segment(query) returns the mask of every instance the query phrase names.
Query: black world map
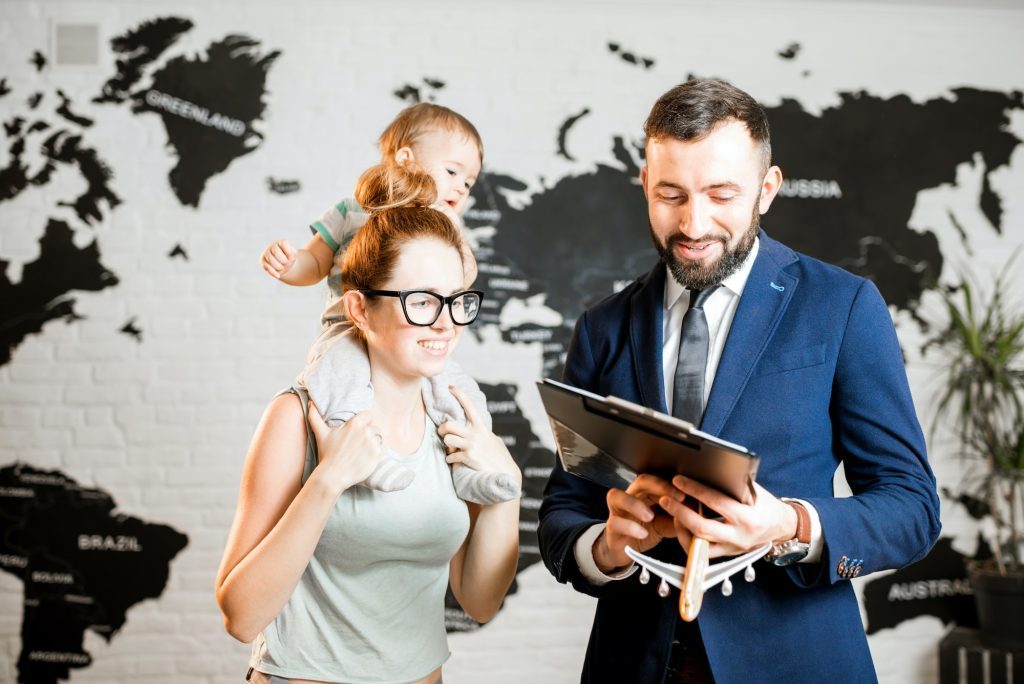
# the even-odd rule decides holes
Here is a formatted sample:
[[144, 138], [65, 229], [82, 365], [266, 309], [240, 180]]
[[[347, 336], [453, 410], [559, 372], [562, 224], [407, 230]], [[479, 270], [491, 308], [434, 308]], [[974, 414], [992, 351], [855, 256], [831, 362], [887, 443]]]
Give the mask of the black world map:
[[[892, 306], [915, 317], [922, 294], [936, 286], [944, 259], [933, 231], [908, 226], [919, 192], [955, 182], [958, 165], [981, 163], [983, 184], [976, 202], [993, 231], [1002, 231], [1002, 201], [989, 179], [1008, 163], [1020, 140], [1008, 129], [1011, 113], [1024, 109], [1022, 94], [962, 87], [924, 101], [859, 92], [839, 93], [839, 104], [814, 114], [790, 98], [768, 108], [775, 158], [788, 180], [762, 224], [769, 234], [798, 250], [873, 280]], [[481, 324], [497, 330], [507, 344], [541, 344], [544, 376], [559, 378], [573, 324], [584, 309], [650, 269], [656, 258], [648, 238], [646, 207], [637, 178], [644, 156], [641, 140], [626, 132], [607, 140], [607, 161], [579, 174], [557, 178], [514, 205], [509, 196], [528, 193], [529, 181], [501, 173], [501, 160], [494, 160], [475, 188], [465, 223], [471, 228], [494, 227], [479, 250], [480, 286], [489, 293]], [[188, 539], [170, 528], [124, 516], [102, 490], [82, 488], [61, 473], [37, 471], [22, 463], [0, 468], [1, 567], [26, 583], [19, 674], [21, 681], [57, 681], [92, 660], [81, 648], [86, 629], [111, 639], [125, 623], [127, 606], [162, 593], [171, 561]], [[181, 205], [200, 209], [207, 182], [259, 147], [265, 136], [260, 126], [267, 107], [266, 76], [281, 55], [248, 36], [230, 35], [210, 44], [201, 56], [174, 54], [176, 42], [194, 27], [190, 19], [163, 16], [129, 29], [111, 42], [117, 68], [91, 102], [160, 120], [176, 164], [166, 180]], [[0, 109], [3, 113], [5, 159], [0, 159], [0, 205], [49, 182], [58, 167], [71, 167], [84, 180], [86, 190], [57, 204], [73, 210], [77, 225], [51, 216], [40, 228], [39, 254], [13, 282], [0, 254], [0, 365], [7, 364], [26, 339], [54, 322], [76, 323], [76, 294], [119, 287], [118, 275], [103, 264], [102, 246], [96, 238], [80, 249], [71, 239], [76, 230], [92, 229], [123, 202], [115, 191], [117, 174], [88, 136], [94, 121], [75, 112], [76, 104], [60, 91], [18, 92], [0, 75]], [[865, 592], [869, 634], [921, 615], [933, 615], [946, 622], [972, 619], [948, 601], [970, 593], [961, 582], [963, 556], [944, 538], [929, 557], [914, 566], [867, 583]], [[519, 570], [537, 563], [537, 508], [554, 456], [530, 427], [511, 382], [484, 385], [497, 433], [506, 440], [525, 474]], [[512, 301], [539, 297], [562, 321], [501, 326], [501, 311]], [[551, 133], [551, 153], [572, 160], [573, 126], [591, 111], [590, 103], [580, 102]], [[611, 60], [609, 68], [658, 68], [653, 60], [626, 59], [619, 48], [595, 44], [595, 54]], [[445, 82], [431, 78], [427, 90], [407, 85], [392, 92], [403, 101], [440, 96]], [[95, 530], [84, 542], [63, 523], [70, 516], [88, 516]], [[448, 623], [452, 631], [478, 628], [449, 600]], [[187, 255], [179, 244], [168, 244], [164, 252], [187, 268]], [[145, 335], [130, 320], [110, 334]], [[42, 165], [30, 165], [28, 149], [38, 150]], [[66, 627], [56, 631], [41, 628], [56, 621]], [[149, 580], [142, 582], [135, 576], [142, 565]]]

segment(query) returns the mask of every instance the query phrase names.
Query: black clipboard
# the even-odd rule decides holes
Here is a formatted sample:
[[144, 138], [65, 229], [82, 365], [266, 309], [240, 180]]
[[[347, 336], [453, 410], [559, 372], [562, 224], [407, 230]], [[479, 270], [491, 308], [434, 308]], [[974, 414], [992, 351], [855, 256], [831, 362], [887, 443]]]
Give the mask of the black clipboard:
[[562, 465], [567, 472], [608, 487], [627, 488], [639, 473], [650, 473], [669, 479], [676, 474], [681, 474], [713, 487], [737, 500], [750, 500], [759, 461], [758, 456], [743, 447], [702, 432], [689, 423], [617, 397], [604, 397], [549, 379], [537, 382], [542, 401], [549, 418]]

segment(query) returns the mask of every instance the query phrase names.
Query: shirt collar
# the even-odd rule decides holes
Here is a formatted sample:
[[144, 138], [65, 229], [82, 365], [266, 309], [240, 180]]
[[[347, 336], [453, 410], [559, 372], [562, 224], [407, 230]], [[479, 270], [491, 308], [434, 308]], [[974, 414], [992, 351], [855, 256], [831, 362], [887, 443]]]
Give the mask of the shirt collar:
[[[759, 238], [756, 236], [751, 250], [738, 270], [722, 281], [722, 286], [738, 297], [742, 294], [759, 251]], [[670, 269], [666, 266], [667, 275], [665, 288], [664, 305], [665, 309], [669, 310], [675, 305], [686, 290], [673, 276]]]

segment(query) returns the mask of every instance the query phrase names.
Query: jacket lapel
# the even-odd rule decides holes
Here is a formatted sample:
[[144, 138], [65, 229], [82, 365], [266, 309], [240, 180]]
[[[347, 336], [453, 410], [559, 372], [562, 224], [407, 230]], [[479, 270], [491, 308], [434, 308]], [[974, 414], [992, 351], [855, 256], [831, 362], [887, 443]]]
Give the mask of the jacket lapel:
[[662, 362], [664, 292], [666, 268], [660, 260], [646, 277], [646, 281], [630, 298], [630, 318], [629, 322], [630, 340], [637, 383], [643, 405], [665, 413], [667, 409], [665, 403], [665, 393]]
[[782, 269], [797, 260], [796, 254], [781, 244], [769, 238], [762, 229], [759, 234], [760, 244], [759, 252], [743, 292], [730, 329], [705, 411], [701, 429], [714, 436], [720, 433], [745, 386], [755, 364], [762, 355], [793, 295], [799, 280]]

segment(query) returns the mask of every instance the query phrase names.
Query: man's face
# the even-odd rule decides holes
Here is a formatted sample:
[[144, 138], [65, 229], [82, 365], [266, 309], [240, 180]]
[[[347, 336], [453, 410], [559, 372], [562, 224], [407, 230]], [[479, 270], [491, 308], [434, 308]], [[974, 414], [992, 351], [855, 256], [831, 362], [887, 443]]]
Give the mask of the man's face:
[[760, 147], [754, 143], [744, 124], [738, 121], [727, 121], [719, 125], [703, 138], [686, 142], [671, 138], [649, 140], [646, 149], [646, 166], [642, 171], [641, 179], [648, 204], [651, 233], [655, 246], [677, 280], [688, 289], [700, 290], [719, 283], [737, 270], [752, 248], [759, 224], [759, 216], [766, 212], [781, 184], [781, 172], [773, 166], [764, 174]]

